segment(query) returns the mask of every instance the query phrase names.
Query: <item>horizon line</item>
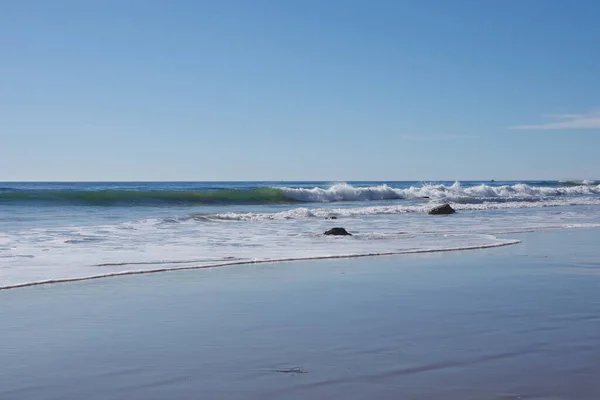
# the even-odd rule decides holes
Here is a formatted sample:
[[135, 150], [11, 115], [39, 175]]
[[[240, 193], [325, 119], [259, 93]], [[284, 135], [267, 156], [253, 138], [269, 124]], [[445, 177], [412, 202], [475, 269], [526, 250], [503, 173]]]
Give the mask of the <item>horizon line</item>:
[[349, 180], [312, 180], [308, 179], [304, 180], [0, 180], [0, 183], [223, 183], [227, 182], [234, 183], [258, 183], [262, 182], [266, 183], [287, 182], [293, 183], [312, 182], [327, 183], [336, 182], [340, 183], [347, 182], [462, 182], [501, 182], [524, 181], [569, 181], [600, 180], [600, 179], [582, 178], [563, 178], [559, 179], [553, 178], [528, 178], [526, 179], [369, 179], [363, 180], [359, 179]]

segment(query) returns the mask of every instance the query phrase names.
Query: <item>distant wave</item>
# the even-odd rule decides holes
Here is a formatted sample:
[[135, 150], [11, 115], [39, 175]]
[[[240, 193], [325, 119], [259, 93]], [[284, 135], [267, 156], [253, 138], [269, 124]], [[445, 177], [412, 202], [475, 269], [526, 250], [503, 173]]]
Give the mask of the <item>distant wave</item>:
[[548, 201], [559, 196], [589, 196], [598, 197], [600, 193], [600, 186], [591, 181], [582, 181], [577, 184], [565, 183], [543, 186], [521, 183], [511, 185], [493, 186], [482, 184], [475, 186], [464, 186], [457, 182], [451, 185], [435, 184], [426, 184], [404, 188], [394, 188], [386, 184], [363, 187], [342, 183], [335, 184], [327, 188], [318, 187], [308, 188], [278, 187], [268, 187], [248, 189], [231, 189], [187, 191], [153, 190], [149, 191], [119, 190], [0, 190], [0, 204], [38, 203], [62, 205], [66, 204], [107, 206], [182, 205], [252, 205], [298, 203], [316, 203], [399, 200], [418, 200], [441, 201], [465, 204]]
[[558, 184], [565, 186], [572, 186], [587, 185], [585, 186], [593, 185], [597, 184], [597, 181], [593, 180], [561, 180], [557, 182], [560, 183]]

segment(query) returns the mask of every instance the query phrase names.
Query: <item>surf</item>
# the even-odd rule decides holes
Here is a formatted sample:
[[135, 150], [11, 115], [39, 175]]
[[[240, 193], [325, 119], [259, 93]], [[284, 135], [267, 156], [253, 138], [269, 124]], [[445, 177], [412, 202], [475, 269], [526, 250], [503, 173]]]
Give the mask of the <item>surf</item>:
[[552, 184], [521, 183], [515, 182], [504, 185], [468, 182], [464, 184], [458, 181], [451, 184], [435, 183], [423, 183], [409, 186], [401, 182], [393, 182], [377, 184], [352, 184], [343, 182], [310, 187], [296, 186], [277, 186], [266, 183], [252, 187], [193, 189], [146, 187], [142, 189], [124, 188], [79, 189], [81, 188], [24, 189], [4, 187], [0, 191], [0, 205], [29, 205], [33, 204], [48, 205], [117, 206], [202, 206], [267, 205], [307, 203], [365, 202], [424, 201], [452, 202], [461, 204], [543, 202], [553, 200], [559, 197], [592, 197], [596, 198], [600, 196], [600, 185], [596, 185], [595, 181], [581, 181], [578, 185], [571, 182], [556, 182]]

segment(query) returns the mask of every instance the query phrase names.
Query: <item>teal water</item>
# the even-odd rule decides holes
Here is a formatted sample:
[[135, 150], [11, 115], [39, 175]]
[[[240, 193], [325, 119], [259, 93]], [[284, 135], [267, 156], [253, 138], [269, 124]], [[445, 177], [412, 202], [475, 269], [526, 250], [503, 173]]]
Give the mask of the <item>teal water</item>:
[[[349, 201], [392, 200], [403, 200], [421, 198], [410, 188], [438, 187], [441, 191], [452, 186], [455, 182], [427, 182], [405, 181], [397, 182], [374, 181], [370, 182], [348, 182], [345, 188], [338, 183], [338, 190], [329, 190], [337, 183], [319, 182], [92, 182], [75, 182], [71, 183], [53, 182], [34, 183], [16, 182], [0, 182], [0, 204], [14, 206], [20, 205], [59, 206], [71, 205], [92, 206], [132, 206], [207, 205], [243, 205], [247, 204], [264, 205], [283, 203]], [[471, 195], [473, 203], [481, 198], [501, 200], [506, 198], [515, 199], [519, 198], [537, 200], [542, 200], [544, 196], [563, 195], [600, 194], [597, 184], [592, 181], [583, 182], [539, 181], [510, 181], [502, 182], [480, 181], [461, 182], [462, 189], [477, 188]], [[576, 190], [579, 186], [588, 190]], [[508, 188], [504, 194], [502, 188]], [[515, 185], [526, 185], [519, 188]]]

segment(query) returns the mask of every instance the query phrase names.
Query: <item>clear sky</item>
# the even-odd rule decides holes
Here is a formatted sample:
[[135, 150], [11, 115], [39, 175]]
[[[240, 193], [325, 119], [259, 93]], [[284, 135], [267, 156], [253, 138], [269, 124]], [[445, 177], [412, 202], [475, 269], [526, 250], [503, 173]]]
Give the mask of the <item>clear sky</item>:
[[126, 0], [54, 1], [0, 0], [0, 180], [339, 180], [600, 179], [600, 0], [420, 0], [406, 1], [296, 0], [182, 1]]

